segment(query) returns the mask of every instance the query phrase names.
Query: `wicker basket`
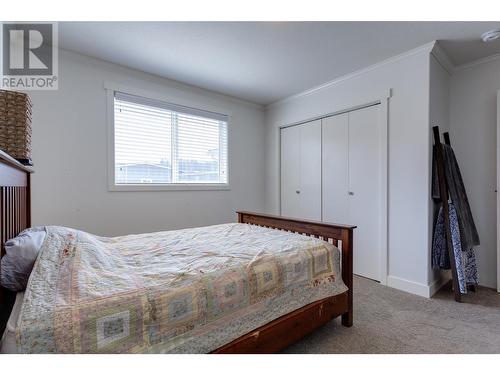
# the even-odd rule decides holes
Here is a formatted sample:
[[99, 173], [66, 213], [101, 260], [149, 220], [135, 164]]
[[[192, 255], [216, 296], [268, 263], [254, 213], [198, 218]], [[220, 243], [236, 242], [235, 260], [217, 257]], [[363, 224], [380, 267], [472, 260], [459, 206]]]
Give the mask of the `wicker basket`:
[[29, 96], [26, 94], [12, 91], [0, 90], [0, 149], [22, 162], [22, 163], [31, 165], [31, 129], [32, 105]]

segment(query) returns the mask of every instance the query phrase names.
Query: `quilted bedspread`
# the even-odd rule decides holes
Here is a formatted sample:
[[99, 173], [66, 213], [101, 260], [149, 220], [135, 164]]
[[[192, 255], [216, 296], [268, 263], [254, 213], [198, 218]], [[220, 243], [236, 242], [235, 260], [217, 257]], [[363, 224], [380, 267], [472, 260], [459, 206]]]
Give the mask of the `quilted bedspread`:
[[61, 227], [47, 227], [47, 235], [28, 284], [16, 331], [18, 351], [22, 353], [201, 353], [209, 352], [281, 316], [317, 300], [341, 293], [348, 290], [340, 278], [339, 250], [329, 243], [313, 238], [292, 233], [244, 224], [224, 224], [199, 228], [108, 238], [95, 236], [82, 231]]

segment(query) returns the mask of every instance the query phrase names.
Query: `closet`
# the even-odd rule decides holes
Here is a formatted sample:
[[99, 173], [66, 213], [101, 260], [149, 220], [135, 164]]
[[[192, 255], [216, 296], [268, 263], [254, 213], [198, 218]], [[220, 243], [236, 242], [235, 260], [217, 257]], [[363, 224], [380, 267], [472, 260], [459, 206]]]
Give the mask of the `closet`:
[[382, 139], [380, 111], [380, 105], [374, 105], [360, 109], [281, 129], [281, 215], [357, 225], [354, 235], [355, 250], [354, 255], [354, 273], [377, 281], [381, 280], [381, 220], [382, 200], [381, 181], [382, 157], [381, 148], [385, 145]]

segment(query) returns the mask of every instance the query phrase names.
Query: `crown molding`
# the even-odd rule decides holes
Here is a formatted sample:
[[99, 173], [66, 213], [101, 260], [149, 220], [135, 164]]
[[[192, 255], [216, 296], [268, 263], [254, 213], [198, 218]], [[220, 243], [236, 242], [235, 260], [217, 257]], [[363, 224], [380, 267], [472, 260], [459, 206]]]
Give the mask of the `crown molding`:
[[456, 71], [460, 71], [468, 68], [487, 63], [495, 60], [500, 59], [500, 53], [499, 53], [478, 59], [474, 61], [457, 66], [454, 70]]
[[433, 41], [398, 55], [389, 58], [364, 68], [342, 76], [318, 86], [312, 88], [277, 101], [265, 106], [266, 110], [279, 106], [296, 99], [308, 96], [328, 88], [346, 80], [351, 79], [359, 75], [366, 73], [383, 66], [422, 52], [431, 53], [437, 41]]
[[431, 52], [432, 54], [441, 65], [448, 73], [450, 75], [452, 75], [456, 68], [438, 41], [436, 41], [434, 47]]

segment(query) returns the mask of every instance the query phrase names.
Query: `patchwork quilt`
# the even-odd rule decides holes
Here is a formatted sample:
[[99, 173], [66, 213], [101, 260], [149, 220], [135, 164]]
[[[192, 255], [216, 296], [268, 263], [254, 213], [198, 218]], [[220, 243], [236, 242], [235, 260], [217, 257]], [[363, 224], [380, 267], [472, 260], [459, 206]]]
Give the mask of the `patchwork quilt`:
[[107, 238], [64, 227], [47, 227], [47, 235], [29, 281], [16, 330], [18, 353], [204, 353], [209, 352], [281, 316], [315, 301], [344, 292], [348, 289], [341, 280], [338, 249], [326, 242], [302, 235], [244, 224], [225, 224], [199, 228]]

